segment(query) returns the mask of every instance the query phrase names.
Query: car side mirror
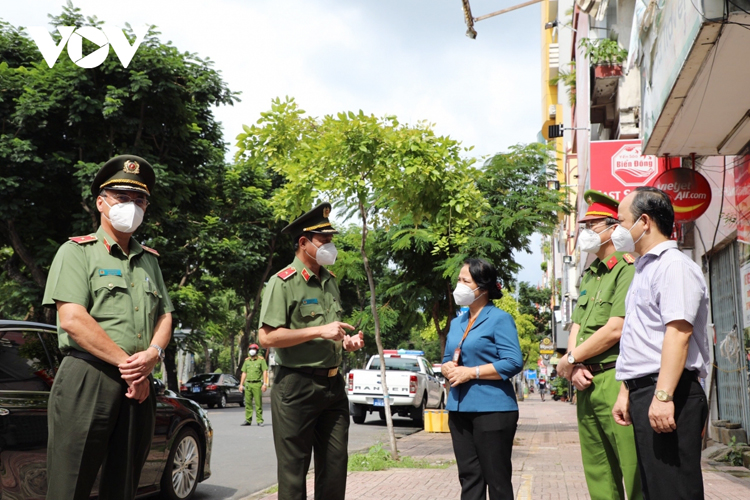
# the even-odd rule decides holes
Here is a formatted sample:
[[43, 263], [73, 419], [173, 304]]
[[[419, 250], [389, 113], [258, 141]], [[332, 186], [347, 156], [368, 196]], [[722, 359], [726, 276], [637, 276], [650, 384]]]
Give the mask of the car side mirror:
[[156, 394], [160, 395], [164, 394], [166, 388], [165, 385], [162, 380], [158, 379], [153, 379], [153, 388]]

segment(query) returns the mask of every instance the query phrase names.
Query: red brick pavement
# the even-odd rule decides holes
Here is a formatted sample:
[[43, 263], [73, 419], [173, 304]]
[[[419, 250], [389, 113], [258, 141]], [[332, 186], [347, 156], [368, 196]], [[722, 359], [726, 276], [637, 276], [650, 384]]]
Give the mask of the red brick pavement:
[[[520, 419], [513, 454], [513, 483], [516, 500], [538, 500], [589, 499], [581, 462], [581, 452], [579, 448], [575, 406], [568, 403], [550, 401], [542, 402], [533, 396], [520, 404]], [[353, 472], [348, 475], [346, 500], [436, 500], [461, 498], [456, 465], [444, 469], [397, 469], [375, 472]], [[707, 500], [747, 500], [750, 496], [750, 471], [743, 468], [728, 467], [714, 463], [704, 462], [703, 469]], [[400, 455], [436, 461], [454, 458], [449, 434], [429, 434], [420, 432], [400, 439], [398, 443]], [[313, 498], [314, 485], [311, 474], [307, 484], [309, 500]], [[267, 495], [255, 495], [251, 498], [266, 500], [277, 500], [277, 494]]]

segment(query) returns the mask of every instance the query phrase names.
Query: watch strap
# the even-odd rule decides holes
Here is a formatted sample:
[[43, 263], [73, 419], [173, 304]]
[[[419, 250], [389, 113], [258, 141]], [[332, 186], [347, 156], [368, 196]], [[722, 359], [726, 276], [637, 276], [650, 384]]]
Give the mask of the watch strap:
[[155, 348], [157, 350], [158, 356], [161, 360], [164, 360], [165, 356], [164, 350], [159, 346], [155, 344], [151, 344], [149, 347]]

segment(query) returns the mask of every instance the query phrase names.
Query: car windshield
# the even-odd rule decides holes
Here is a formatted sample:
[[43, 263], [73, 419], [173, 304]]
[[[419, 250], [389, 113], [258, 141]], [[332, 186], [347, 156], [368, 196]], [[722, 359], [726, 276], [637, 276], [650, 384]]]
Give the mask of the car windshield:
[[[385, 360], [387, 370], [395, 370], [402, 371], [419, 372], [419, 367], [416, 358], [401, 358], [387, 357]], [[380, 370], [380, 357], [374, 357], [371, 362], [369, 369], [372, 370]]]
[[188, 383], [218, 383], [220, 378], [220, 374], [199, 374], [189, 379]]

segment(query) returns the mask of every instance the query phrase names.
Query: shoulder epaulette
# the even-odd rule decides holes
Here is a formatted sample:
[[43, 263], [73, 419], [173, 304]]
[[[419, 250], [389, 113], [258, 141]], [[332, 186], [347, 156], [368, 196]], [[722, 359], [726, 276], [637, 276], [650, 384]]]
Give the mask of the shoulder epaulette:
[[94, 242], [98, 240], [97, 236], [93, 235], [88, 235], [84, 236], [68, 237], [70, 238], [68, 239], [80, 245], [83, 244]]
[[629, 264], [633, 264], [635, 261], [635, 257], [633, 257], [630, 253], [626, 253], [622, 255], [623, 259], [623, 260]]
[[294, 267], [290, 266], [277, 273], [277, 275], [280, 279], [285, 280], [286, 280], [295, 274], [297, 271]]
[[157, 257], [161, 255], [155, 250], [145, 245], [141, 245], [142, 249], [153, 254], [157, 256]]

